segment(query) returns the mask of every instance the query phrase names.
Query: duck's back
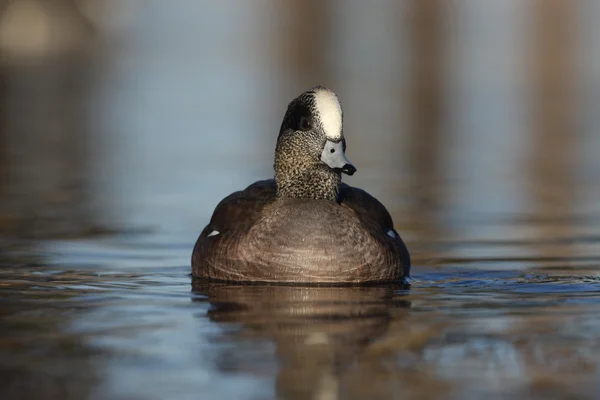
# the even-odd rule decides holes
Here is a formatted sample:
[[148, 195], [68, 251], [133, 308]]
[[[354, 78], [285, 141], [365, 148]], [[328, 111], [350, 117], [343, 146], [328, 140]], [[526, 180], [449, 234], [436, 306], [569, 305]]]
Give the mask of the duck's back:
[[217, 207], [209, 224], [203, 231], [197, 241], [192, 258], [193, 275], [199, 277], [239, 281], [336, 283], [378, 281], [398, 279], [408, 275], [410, 264], [408, 253], [404, 244], [393, 228], [392, 220], [382, 204], [362, 190], [343, 185], [340, 194], [340, 204], [325, 200], [277, 197], [275, 181], [268, 180], [258, 182], [225, 198]]

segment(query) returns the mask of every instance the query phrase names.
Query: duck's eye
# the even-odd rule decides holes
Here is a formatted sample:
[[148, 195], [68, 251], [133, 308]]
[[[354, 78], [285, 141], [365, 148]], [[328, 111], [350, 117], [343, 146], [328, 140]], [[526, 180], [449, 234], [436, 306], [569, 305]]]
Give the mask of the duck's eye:
[[335, 153], [335, 149], [333, 147], [331, 150], [330, 148], [330, 153]]
[[306, 117], [301, 117], [299, 125], [300, 129], [301, 130], [305, 130], [303, 131], [309, 130], [312, 128], [311, 121]]

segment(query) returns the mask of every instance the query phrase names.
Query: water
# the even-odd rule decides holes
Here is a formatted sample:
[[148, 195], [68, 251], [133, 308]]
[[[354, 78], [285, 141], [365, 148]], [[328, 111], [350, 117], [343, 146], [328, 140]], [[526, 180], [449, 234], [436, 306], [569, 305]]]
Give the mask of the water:
[[406, 290], [392, 285], [371, 287], [338, 287], [240, 286], [192, 281], [184, 258], [187, 248], [141, 240], [127, 243], [126, 237], [49, 245], [54, 254], [45, 254], [51, 262], [2, 268], [2, 323], [0, 333], [0, 368], [4, 398], [160, 399], [165, 398], [359, 398], [472, 398], [508, 396], [514, 398], [594, 398], [598, 390], [600, 350], [599, 332], [600, 279], [592, 268], [583, 267], [524, 270], [520, 268], [494, 268], [493, 262], [463, 262], [463, 266], [415, 267], [413, 288]]
[[[332, 35], [320, 51], [298, 42], [305, 25], [294, 25], [294, 15], [308, 15], [318, 28], [318, 14], [245, 1], [220, 5], [190, 1], [177, 4], [131, 2], [99, 37], [102, 62], [92, 67], [88, 181], [94, 217], [115, 234], [35, 241], [10, 236], [2, 239], [0, 261], [0, 399], [35, 399], [297, 399], [496, 398], [529, 399], [597, 398], [600, 388], [600, 182], [597, 176], [600, 145], [596, 107], [600, 78], [597, 19], [600, 11], [593, 2], [581, 2], [579, 31], [585, 71], [578, 71], [574, 102], [563, 105], [574, 109], [574, 129], [559, 136], [540, 127], [551, 125], [555, 117], [535, 113], [524, 65], [530, 53], [530, 5], [517, 1], [490, 2], [460, 1], [449, 7], [443, 91], [439, 96], [446, 112], [441, 116], [426, 108], [421, 113], [440, 120], [438, 133], [416, 126], [406, 89], [411, 85], [407, 3], [397, 10], [393, 2], [331, 2], [336, 20], [316, 35]], [[368, 190], [387, 206], [413, 257], [411, 290], [391, 285], [360, 287], [238, 286], [195, 281], [189, 276], [192, 246], [218, 201], [231, 192], [270, 175], [276, 135], [287, 100], [319, 82], [337, 90], [343, 102], [348, 155], [359, 171], [346, 182]], [[35, 162], [24, 162], [32, 171], [43, 169]], [[301, 68], [288, 60], [302, 60]]]

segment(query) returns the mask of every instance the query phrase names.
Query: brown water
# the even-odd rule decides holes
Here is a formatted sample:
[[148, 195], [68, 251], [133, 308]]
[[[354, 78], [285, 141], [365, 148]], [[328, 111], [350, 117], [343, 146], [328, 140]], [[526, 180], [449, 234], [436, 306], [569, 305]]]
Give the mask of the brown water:
[[[443, 39], [439, 84], [430, 103], [410, 97], [412, 83], [429, 82], [429, 69], [410, 75], [412, 51], [407, 25], [414, 16], [405, 2], [332, 2], [330, 20], [306, 6], [267, 7], [263, 2], [129, 2], [111, 23], [99, 17], [94, 52], [101, 54], [92, 65], [87, 90], [91, 103], [85, 118], [71, 114], [71, 103], [65, 104], [54, 127], [72, 119], [89, 121], [85, 143], [89, 152], [68, 164], [60, 143], [35, 116], [53, 110], [55, 86], [35, 85], [55, 77], [53, 68], [9, 70], [14, 140], [22, 145], [8, 169], [19, 171], [15, 201], [34, 214], [24, 231], [44, 232], [44, 220], [52, 228], [84, 225], [75, 210], [83, 203], [86, 218], [117, 233], [95, 236], [80, 234], [69, 240], [25, 240], [15, 231], [0, 241], [0, 399], [427, 399], [431, 398], [592, 399], [600, 397], [600, 197], [599, 160], [600, 53], [598, 47], [600, 9], [595, 2], [577, 2], [582, 70], [574, 71], [573, 101], [555, 95], [536, 101], [527, 75], [531, 46], [531, 2], [510, 0], [493, 2], [461, 1], [448, 3]], [[339, 93], [343, 104], [348, 155], [359, 171], [346, 182], [368, 190], [387, 206], [413, 257], [411, 290], [394, 286], [348, 287], [235, 286], [192, 281], [189, 272], [192, 246], [218, 201], [233, 191], [272, 174], [272, 154], [281, 117], [290, 98], [316, 84], [329, 85]], [[89, 196], [72, 202], [51, 184], [73, 174], [88, 186]], [[42, 193], [49, 193], [56, 204], [67, 204], [65, 215], [55, 215]], [[310, 20], [317, 32], [306, 32], [304, 20]], [[321, 49], [314, 46], [322, 36], [330, 35]], [[0, 229], [11, 221], [0, 214]], [[428, 47], [427, 37], [416, 42]]]

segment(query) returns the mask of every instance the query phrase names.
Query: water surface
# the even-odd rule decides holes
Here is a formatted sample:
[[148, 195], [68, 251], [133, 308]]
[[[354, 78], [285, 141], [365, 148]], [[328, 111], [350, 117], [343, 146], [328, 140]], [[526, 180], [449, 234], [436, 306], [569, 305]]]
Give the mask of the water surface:
[[[517, 268], [527, 257], [502, 262], [501, 268], [489, 259], [439, 260], [436, 266], [415, 265], [411, 290], [391, 285], [363, 287], [242, 286], [191, 280], [187, 263], [187, 245], [117, 237], [110, 239], [54, 243], [41, 252], [47, 261], [41, 266], [34, 260], [1, 268], [2, 307], [0, 337], [2, 392], [9, 398], [107, 398], [122, 399], [203, 398], [479, 398], [483, 396], [521, 398], [594, 398], [599, 388], [600, 277], [587, 265], [598, 261], [587, 258], [580, 265], [556, 267], [557, 260], [535, 260], [539, 266], [529, 269]], [[483, 250], [495, 244], [468, 243], [468, 247]], [[526, 247], [520, 243], [503, 247]], [[457, 249], [461, 244], [443, 244]]]

